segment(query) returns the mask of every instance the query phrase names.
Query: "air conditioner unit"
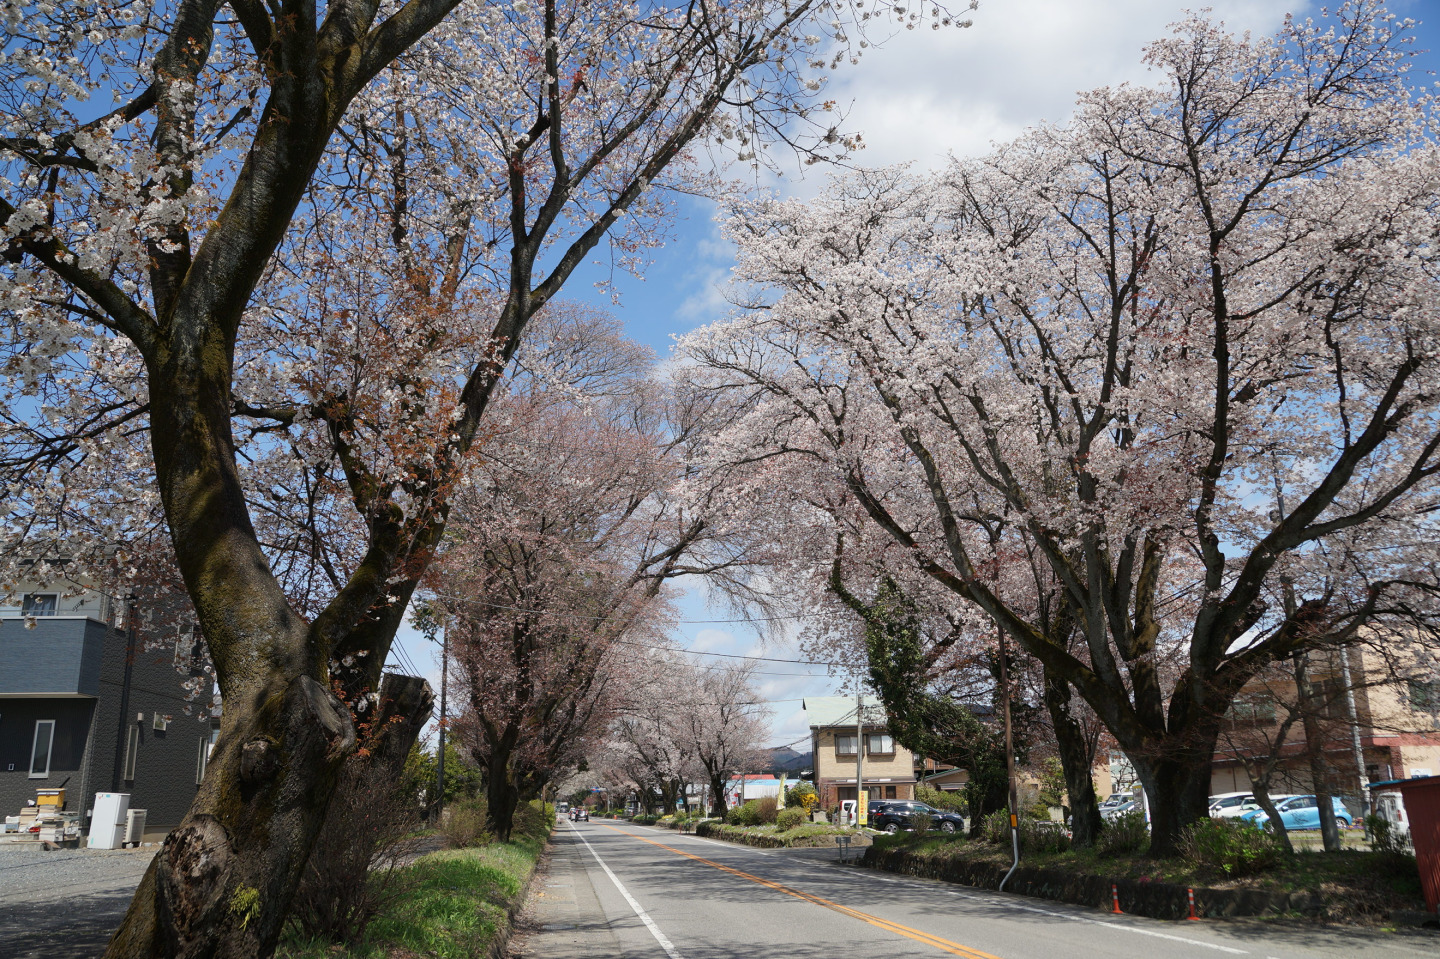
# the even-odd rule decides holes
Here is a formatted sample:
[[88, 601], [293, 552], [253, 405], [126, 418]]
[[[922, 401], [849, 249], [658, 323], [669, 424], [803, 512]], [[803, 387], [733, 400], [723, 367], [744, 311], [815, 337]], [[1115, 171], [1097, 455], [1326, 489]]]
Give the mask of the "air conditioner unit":
[[153, 713], [152, 730], [159, 732], [166, 731], [172, 716]]
[[142, 840], [146, 825], [147, 817], [147, 809], [127, 809], [126, 816], [124, 838], [124, 845], [134, 845], [138, 847]]

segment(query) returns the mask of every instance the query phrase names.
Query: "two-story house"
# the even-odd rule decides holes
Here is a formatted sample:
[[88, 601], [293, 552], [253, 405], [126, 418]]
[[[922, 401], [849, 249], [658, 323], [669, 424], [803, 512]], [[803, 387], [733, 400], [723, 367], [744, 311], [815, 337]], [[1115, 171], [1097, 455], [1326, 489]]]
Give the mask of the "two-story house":
[[[211, 688], [193, 630], [187, 630], [171, 615], [154, 615], [161, 601], [142, 598], [123, 600], [75, 581], [24, 584], [0, 593], [0, 815], [13, 816], [43, 788], [64, 788], [67, 809], [86, 816], [97, 792], [129, 792], [131, 808], [145, 808], [150, 829], [178, 825], [191, 803], [211, 752], [219, 721], [212, 715]], [[166, 605], [172, 609], [183, 600], [172, 596]]]
[[885, 714], [877, 698], [867, 695], [863, 700], [863, 716], [857, 718], [857, 705], [854, 697], [807, 697], [802, 703], [811, 732], [811, 751], [814, 763], [815, 784], [822, 808], [828, 809], [842, 801], [857, 799], [856, 765], [862, 749], [861, 776], [871, 799], [914, 799], [915, 758], [909, 750], [896, 743], [888, 731]]

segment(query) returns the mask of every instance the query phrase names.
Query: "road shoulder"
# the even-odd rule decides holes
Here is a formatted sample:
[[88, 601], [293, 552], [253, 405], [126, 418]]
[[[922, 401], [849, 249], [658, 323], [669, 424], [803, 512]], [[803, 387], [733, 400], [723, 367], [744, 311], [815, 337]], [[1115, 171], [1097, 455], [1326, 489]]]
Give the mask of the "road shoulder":
[[621, 957], [624, 953], [605, 913], [586, 867], [584, 846], [570, 834], [557, 828], [517, 922], [516, 935], [510, 943], [510, 956], [538, 959], [584, 959], [598, 956]]

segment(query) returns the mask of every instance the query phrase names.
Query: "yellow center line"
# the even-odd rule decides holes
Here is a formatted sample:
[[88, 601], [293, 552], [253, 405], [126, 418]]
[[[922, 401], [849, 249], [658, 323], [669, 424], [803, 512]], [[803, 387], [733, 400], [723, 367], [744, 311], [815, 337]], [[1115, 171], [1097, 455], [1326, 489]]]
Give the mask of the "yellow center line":
[[998, 959], [998, 957], [928, 933], [848, 907], [832, 901], [734, 868], [720, 863], [606, 824], [601, 824], [614, 831], [746, 880], [859, 920], [885, 930], [967, 959]]

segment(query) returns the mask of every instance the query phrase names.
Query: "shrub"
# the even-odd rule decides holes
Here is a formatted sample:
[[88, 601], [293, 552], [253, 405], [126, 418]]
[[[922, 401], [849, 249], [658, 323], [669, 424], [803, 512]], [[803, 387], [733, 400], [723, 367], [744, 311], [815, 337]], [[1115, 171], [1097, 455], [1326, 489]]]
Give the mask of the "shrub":
[[1136, 810], [1119, 815], [1106, 822], [1096, 841], [1096, 850], [1103, 855], [1129, 854], [1142, 852], [1149, 846], [1149, 835], [1148, 824], [1143, 812]]
[[769, 795], [755, 800], [757, 814], [761, 824], [775, 824], [779, 810], [777, 798]]
[[659, 816], [652, 814], [640, 814], [632, 817], [631, 822], [637, 825], [653, 825], [659, 821]]
[[963, 793], [940, 790], [922, 785], [917, 785], [915, 793], [916, 800], [938, 809], [953, 811], [965, 815], [968, 811], [968, 804]]
[[1044, 853], [1058, 853], [1068, 851], [1071, 846], [1071, 839], [1065, 830], [1063, 824], [1049, 820], [1021, 819], [1019, 824], [1021, 848], [1027, 852]]
[[488, 811], [486, 800], [479, 797], [454, 804], [446, 809], [441, 818], [440, 831], [451, 848], [462, 848], [487, 844], [493, 841], [493, 835], [487, 827]]
[[1236, 878], [1265, 871], [1276, 863], [1280, 850], [1272, 834], [1235, 819], [1207, 819], [1194, 822], [1182, 832], [1179, 845], [1182, 857], [1193, 864], [1218, 871], [1227, 877]]
[[993, 812], [982, 820], [981, 831], [981, 838], [985, 841], [995, 845], [1009, 845], [1011, 841], [1011, 834], [1008, 810], [1002, 809]]
[[1370, 836], [1370, 844], [1374, 852], [1394, 854], [1407, 852], [1405, 845], [1400, 836], [1396, 834], [1390, 821], [1376, 814], [1368, 814], [1365, 819], [1365, 826]]
[[808, 815], [819, 805], [819, 797], [813, 785], [802, 781], [786, 790], [786, 808], [801, 808]]
[[407, 891], [407, 871], [397, 870], [414, 848], [413, 836], [420, 820], [420, 808], [412, 783], [386, 766], [355, 755], [343, 766], [341, 778], [291, 904], [289, 918], [305, 937], [346, 945], [357, 944], [376, 915]]
[[804, 806], [788, 807], [777, 814], [776, 823], [778, 831], [787, 831], [805, 823], [808, 819]]
[[761, 821], [758, 805], [758, 800], [751, 800], [728, 811], [725, 818], [728, 824], [740, 826], [752, 826], [759, 825]]
[[911, 817], [912, 828], [916, 834], [922, 834], [927, 833], [931, 830], [933, 823], [933, 817], [926, 813], [917, 813]]

